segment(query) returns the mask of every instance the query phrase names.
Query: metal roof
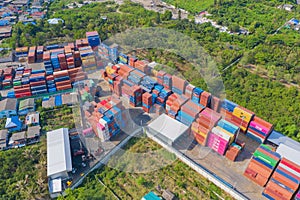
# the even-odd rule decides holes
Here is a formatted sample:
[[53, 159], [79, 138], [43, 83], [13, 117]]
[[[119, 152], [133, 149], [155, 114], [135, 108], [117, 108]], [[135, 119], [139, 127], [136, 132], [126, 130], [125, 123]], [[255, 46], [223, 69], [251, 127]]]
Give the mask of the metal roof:
[[27, 98], [29, 99], [21, 100], [19, 103], [19, 111], [27, 109], [31, 109], [34, 108], [35, 102], [34, 103], [34, 98]]
[[174, 119], [165, 114], [162, 114], [156, 119], [147, 126], [151, 128], [155, 131], [163, 135], [169, 139], [173, 142], [178, 138], [184, 133], [188, 130], [189, 127]]
[[15, 99], [7, 98], [7, 99], [0, 101], [0, 108], [1, 112], [3, 110], [16, 110], [17, 104], [17, 100]]
[[29, 128], [28, 126], [27, 134], [27, 138], [33, 138], [37, 136], [40, 136], [40, 131], [41, 127], [39, 126], [30, 126]]
[[72, 166], [71, 155], [70, 144], [68, 130], [67, 128], [62, 128], [60, 129], [55, 130], [48, 132], [47, 133], [47, 175], [50, 176], [63, 172], [72, 170]]
[[283, 157], [299, 165], [300, 165], [300, 151], [294, 148], [292, 148], [294, 147], [289, 145], [291, 144], [287, 144], [281, 143], [276, 150], [276, 152], [280, 154]]
[[298, 151], [300, 151], [300, 143], [286, 136], [281, 133], [276, 131], [272, 131], [267, 140], [268, 141], [278, 146], [281, 144], [285, 144], [297, 150]]

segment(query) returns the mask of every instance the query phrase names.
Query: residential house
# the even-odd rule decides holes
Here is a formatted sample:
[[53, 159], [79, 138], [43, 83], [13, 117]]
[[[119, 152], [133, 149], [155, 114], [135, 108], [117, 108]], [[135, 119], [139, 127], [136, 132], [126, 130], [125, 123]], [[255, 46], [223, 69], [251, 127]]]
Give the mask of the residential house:
[[13, 116], [9, 118], [7, 118], [5, 126], [6, 130], [7, 128], [9, 132], [21, 131], [23, 129], [23, 125], [22, 120], [21, 122], [18, 116]]
[[55, 105], [55, 97], [51, 97], [48, 99], [43, 99], [42, 103], [42, 107], [45, 108], [53, 108]]
[[170, 191], [168, 190], [164, 190], [162, 196], [164, 200], [175, 200], [176, 198], [174, 194]]
[[0, 39], [11, 37], [12, 30], [12, 26], [0, 26]]
[[40, 133], [41, 127], [39, 126], [30, 126], [32, 127], [28, 127], [27, 132], [27, 143], [30, 144], [34, 143], [39, 142], [40, 137]]
[[4, 100], [0, 101], [0, 118], [5, 118], [5, 117], [7, 118], [12, 116], [17, 115], [17, 100], [15, 99], [7, 98]]
[[26, 142], [26, 135], [25, 131], [20, 132], [14, 133], [13, 133], [9, 141], [9, 145], [13, 147], [18, 147], [25, 146]]
[[63, 94], [62, 97], [62, 104], [65, 104], [70, 106], [78, 103], [78, 97], [77, 93], [71, 93], [69, 94]]
[[35, 126], [39, 125], [40, 120], [39, 119], [39, 112], [33, 112], [35, 113], [31, 113], [27, 114], [25, 121], [25, 124], [28, 126]]
[[19, 109], [18, 114], [21, 115], [26, 115], [30, 112], [34, 112], [35, 110], [35, 103], [34, 98], [30, 98], [22, 100], [21, 100], [19, 104]]
[[59, 18], [53, 18], [48, 20], [47, 20], [49, 24], [53, 24], [51, 25], [55, 24], [59, 24], [59, 22], [65, 23], [63, 22], [65, 21]]
[[7, 146], [7, 141], [8, 131], [5, 129], [1, 130], [0, 131], [0, 150], [5, 150]]

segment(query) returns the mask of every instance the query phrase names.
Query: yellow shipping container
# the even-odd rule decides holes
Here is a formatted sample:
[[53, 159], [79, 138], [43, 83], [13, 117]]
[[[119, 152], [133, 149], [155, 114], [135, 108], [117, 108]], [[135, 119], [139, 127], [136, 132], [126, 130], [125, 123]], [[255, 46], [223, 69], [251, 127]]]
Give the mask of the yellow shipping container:
[[[235, 107], [233, 113], [233, 115], [241, 119], [242, 119], [247, 122], [250, 122], [252, 118], [253, 114], [246, 111], [238, 107]], [[244, 116], [244, 120], [243, 118]]]

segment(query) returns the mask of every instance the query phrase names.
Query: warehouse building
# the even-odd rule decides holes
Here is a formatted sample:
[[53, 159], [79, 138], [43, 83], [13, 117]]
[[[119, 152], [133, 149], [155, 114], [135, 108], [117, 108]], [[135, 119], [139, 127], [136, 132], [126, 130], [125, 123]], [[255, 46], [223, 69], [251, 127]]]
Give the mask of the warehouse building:
[[68, 172], [72, 171], [72, 166], [71, 153], [69, 137], [68, 130], [67, 128], [62, 128], [60, 129], [55, 130], [48, 132], [47, 133], [47, 175], [50, 179], [54, 179], [62, 177], [63, 178], [68, 177]]
[[169, 145], [173, 145], [176, 141], [181, 136], [189, 131], [189, 127], [174, 119], [165, 114], [162, 114], [152, 122], [148, 125], [148, 131], [155, 136]]

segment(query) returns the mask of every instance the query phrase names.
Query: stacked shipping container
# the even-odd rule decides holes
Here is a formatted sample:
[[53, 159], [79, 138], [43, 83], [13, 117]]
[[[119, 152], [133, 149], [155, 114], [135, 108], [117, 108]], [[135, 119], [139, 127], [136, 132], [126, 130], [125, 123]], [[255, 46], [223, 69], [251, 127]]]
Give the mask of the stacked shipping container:
[[247, 133], [246, 135], [251, 138], [255, 140], [260, 143], [263, 143], [268, 136], [272, 131], [273, 129], [273, 125], [265, 121], [258, 117], [254, 116], [253, 120], [250, 123], [248, 128]]
[[86, 37], [90, 46], [93, 47], [99, 46], [101, 41], [100, 42], [100, 38], [99, 35], [97, 31], [93, 31], [91, 32], [86, 32]]
[[36, 60], [36, 46], [31, 47], [29, 48], [28, 59], [28, 63], [34, 63]]
[[296, 194], [297, 189], [299, 188], [300, 182], [300, 166], [284, 158], [282, 158], [279, 164], [271, 177], [269, 182], [268, 182], [264, 191], [263, 194], [266, 198], [271, 199], [285, 199], [287, 200], [292, 199], [293, 195]]
[[262, 144], [256, 150], [253, 155], [247, 168], [244, 173], [244, 177], [245, 176], [256, 183], [261, 186], [265, 186], [265, 185], [268, 181], [268, 180], [280, 159], [280, 155], [272, 150], [271, 148], [267, 146]]
[[86, 72], [94, 72], [96, 70], [97, 66], [95, 56], [93, 51], [91, 47], [89, 46], [87, 47], [83, 47], [79, 48], [80, 56], [82, 63], [83, 70]]

